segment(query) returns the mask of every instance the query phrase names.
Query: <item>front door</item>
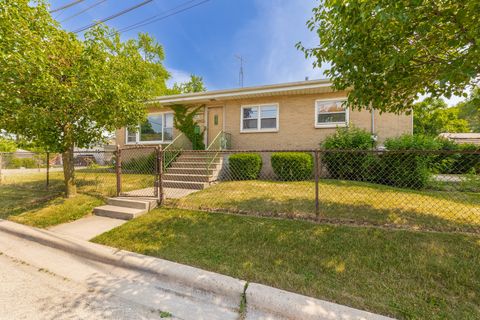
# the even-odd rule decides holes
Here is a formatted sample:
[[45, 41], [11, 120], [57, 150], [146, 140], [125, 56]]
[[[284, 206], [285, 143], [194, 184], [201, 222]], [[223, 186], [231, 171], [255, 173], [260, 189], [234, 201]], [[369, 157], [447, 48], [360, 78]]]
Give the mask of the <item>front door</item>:
[[212, 144], [211, 143], [215, 138], [223, 129], [223, 107], [209, 107], [208, 110], [208, 131], [207, 135], [208, 141], [208, 145]]

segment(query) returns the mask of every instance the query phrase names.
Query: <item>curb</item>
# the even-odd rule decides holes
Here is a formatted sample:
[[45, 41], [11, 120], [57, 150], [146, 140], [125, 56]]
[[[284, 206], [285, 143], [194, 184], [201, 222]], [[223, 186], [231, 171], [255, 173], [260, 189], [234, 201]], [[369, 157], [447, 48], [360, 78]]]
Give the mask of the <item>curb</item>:
[[182, 284], [191, 288], [212, 293], [226, 298], [231, 301], [232, 305], [237, 305], [240, 300], [243, 293], [246, 282], [238, 279], [189, 266], [161, 259], [121, 250], [82, 240], [75, 239], [64, 235], [60, 235], [50, 231], [26, 226], [12, 222], [0, 219], [0, 231], [15, 236], [39, 243], [43, 245], [64, 251], [90, 260], [115, 266], [147, 273], [162, 277], [169, 281]]
[[27, 226], [0, 219], [0, 231], [21, 238], [31, 241], [97, 262], [111, 265], [122, 268], [131, 269], [161, 277], [170, 282], [177, 283], [190, 288], [221, 296], [229, 301], [231, 306], [238, 306], [244, 296], [246, 300], [246, 319], [297, 319], [308, 320], [312, 319], [339, 320], [382, 320], [393, 319], [387, 317], [294, 293], [255, 283], [248, 283], [242, 280], [189, 266], [161, 259], [130, 252], [58, 234], [54, 232]]
[[269, 315], [277, 315], [279, 318], [286, 319], [319, 320], [336, 320], [340, 319], [345, 320], [386, 320], [393, 319], [387, 317], [337, 304], [286, 291], [255, 283], [249, 283], [246, 293], [247, 305], [247, 315], [254, 310], [259, 310], [264, 312]]

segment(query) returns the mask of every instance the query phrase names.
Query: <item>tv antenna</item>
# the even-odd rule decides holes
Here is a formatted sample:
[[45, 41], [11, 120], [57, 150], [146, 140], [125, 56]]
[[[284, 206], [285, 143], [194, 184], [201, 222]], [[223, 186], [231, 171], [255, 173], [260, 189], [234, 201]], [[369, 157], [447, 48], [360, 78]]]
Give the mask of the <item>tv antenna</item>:
[[235, 56], [240, 62], [239, 79], [239, 85], [240, 87], [244, 87], [244, 73], [243, 69], [244, 61], [245, 61], [243, 57], [244, 56], [239, 55], [235, 55]]

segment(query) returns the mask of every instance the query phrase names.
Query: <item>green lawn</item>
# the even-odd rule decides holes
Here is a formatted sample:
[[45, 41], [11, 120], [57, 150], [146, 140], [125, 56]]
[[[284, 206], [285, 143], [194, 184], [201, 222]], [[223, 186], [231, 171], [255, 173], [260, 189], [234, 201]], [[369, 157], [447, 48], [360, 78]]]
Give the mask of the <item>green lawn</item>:
[[60, 172], [54, 172], [51, 176], [51, 183], [48, 191], [45, 187], [45, 173], [39, 173], [23, 174], [12, 176], [6, 176], [0, 185], [0, 219], [6, 219], [25, 224], [43, 228], [58, 224], [75, 220], [91, 213], [93, 208], [104, 203], [99, 193], [96, 193], [93, 184], [86, 184], [78, 189], [81, 192], [88, 192], [88, 194], [80, 193], [77, 197], [70, 199], [65, 199], [62, 195], [63, 186], [62, 177]]
[[76, 197], [67, 199], [62, 197], [55, 198], [43, 204], [41, 207], [26, 211], [18, 215], [13, 215], [9, 216], [9, 220], [20, 223], [37, 227], [44, 228], [51, 226], [76, 220], [92, 213], [93, 209], [94, 208], [103, 204], [104, 203], [103, 199], [89, 195], [83, 194], [78, 194]]
[[403, 319], [480, 319], [480, 238], [461, 234], [451, 234], [372, 228], [324, 225], [303, 221], [244, 216], [173, 209], [158, 209], [95, 238], [95, 242], [170, 260], [307, 295]]
[[[319, 187], [320, 213], [323, 218], [334, 219], [352, 220], [357, 223], [367, 222], [373, 224], [406, 226], [415, 229], [423, 228], [445, 230], [480, 231], [480, 193], [475, 193], [447, 191], [417, 191], [355, 181], [321, 180]], [[278, 216], [311, 219], [315, 217], [315, 187], [313, 182], [278, 182], [254, 180], [255, 181], [240, 181], [222, 182], [178, 200], [171, 200], [167, 203], [171, 206], [185, 209], [225, 211], [241, 213], [252, 213], [267, 216]]]

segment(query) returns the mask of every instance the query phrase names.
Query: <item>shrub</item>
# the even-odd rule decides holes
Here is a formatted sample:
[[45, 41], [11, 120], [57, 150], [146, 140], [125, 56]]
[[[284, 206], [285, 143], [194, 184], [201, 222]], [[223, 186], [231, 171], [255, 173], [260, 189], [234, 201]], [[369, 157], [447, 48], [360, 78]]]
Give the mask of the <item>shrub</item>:
[[134, 173], [147, 174], [154, 173], [156, 167], [155, 160], [156, 162], [156, 157], [155, 153], [151, 153], [144, 156], [138, 156], [123, 162], [121, 166], [123, 171], [124, 170], [130, 173]]
[[312, 155], [308, 153], [294, 152], [279, 152], [277, 153], [273, 153], [271, 157], [271, 164], [274, 172], [280, 180], [289, 181], [294, 181], [305, 180], [311, 178], [313, 170], [313, 159]]
[[[465, 153], [463, 154], [459, 153], [453, 166], [450, 173], [463, 174], [475, 174], [473, 173], [480, 174], [480, 154], [471, 154]], [[459, 144], [459, 151], [480, 151], [480, 146], [472, 144]]]
[[262, 160], [260, 154], [250, 153], [240, 153], [229, 156], [229, 168], [231, 176], [233, 180], [253, 180], [258, 178], [262, 167]]
[[396, 152], [387, 152], [381, 156], [380, 166], [381, 178], [381, 183], [385, 183], [393, 186], [416, 189], [421, 189], [426, 187], [431, 178], [432, 174], [430, 169], [436, 158], [436, 154], [420, 153], [414, 153], [411, 151], [420, 150], [440, 150], [441, 144], [437, 139], [430, 137], [422, 136], [402, 135], [402, 136], [385, 140], [385, 147], [390, 151], [398, 151]]
[[384, 146], [389, 150], [440, 150], [442, 147], [442, 143], [438, 139], [429, 136], [415, 135], [404, 134], [398, 137], [390, 138], [385, 141]]
[[[375, 180], [375, 167], [378, 159], [371, 153], [351, 152], [334, 152], [330, 151], [323, 154], [322, 160], [326, 166], [330, 176], [333, 178], [340, 179], [366, 181], [371, 181]], [[336, 133], [327, 137], [321, 145], [325, 150], [371, 150], [376, 144], [371, 135], [368, 131], [361, 129], [351, 127], [349, 128], [339, 128]]]
[[37, 168], [38, 166], [38, 164], [36, 160], [32, 158], [17, 158], [13, 157], [7, 166], [9, 168]]

